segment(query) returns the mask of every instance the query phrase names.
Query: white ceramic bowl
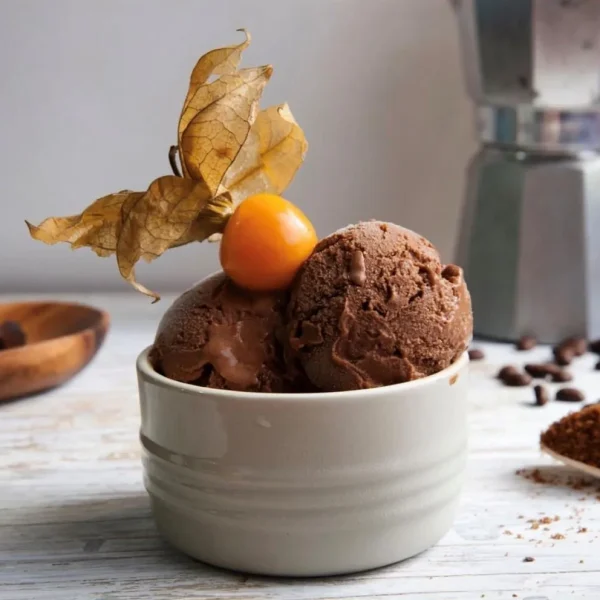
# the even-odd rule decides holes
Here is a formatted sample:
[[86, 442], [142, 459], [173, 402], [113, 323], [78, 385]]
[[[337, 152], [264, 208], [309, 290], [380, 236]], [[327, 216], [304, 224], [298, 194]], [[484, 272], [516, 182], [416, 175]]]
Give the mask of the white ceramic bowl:
[[202, 561], [230, 569], [267, 575], [314, 576], [354, 572], [387, 565], [414, 555], [432, 546], [450, 529], [458, 505], [466, 454], [466, 404], [468, 356], [464, 355], [448, 369], [423, 379], [376, 389], [317, 394], [261, 394], [215, 390], [174, 382], [154, 372], [144, 351], [137, 361], [142, 419], [141, 432], [145, 481], [158, 529], [175, 547]]

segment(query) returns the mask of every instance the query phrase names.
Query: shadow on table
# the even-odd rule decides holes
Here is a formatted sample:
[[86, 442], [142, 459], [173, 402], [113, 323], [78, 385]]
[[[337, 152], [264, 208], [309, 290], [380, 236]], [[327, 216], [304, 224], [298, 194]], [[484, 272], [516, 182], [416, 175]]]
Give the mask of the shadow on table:
[[[300, 583], [304, 586], [331, 584], [356, 584], [373, 577], [372, 572], [365, 572], [349, 576], [302, 579], [262, 577], [233, 572], [210, 566], [190, 558], [171, 547], [159, 535], [152, 519], [147, 495], [141, 494], [65, 503], [60, 505], [30, 507], [26, 515], [19, 511], [19, 524], [13, 523], [8, 529], [8, 535], [3, 535], [1, 546], [9, 556], [16, 576], [15, 584], [36, 587], [59, 568], [62, 582], [67, 585], [100, 586], [110, 593], [116, 593], [109, 598], [127, 598], [130, 585], [134, 587], [142, 580], [148, 585], [176, 586], [181, 592], [188, 588], [190, 592], [246, 589], [251, 595], [263, 588], [286, 588]], [[385, 578], [388, 567], [374, 571]], [[48, 571], [46, 577], [40, 573], [40, 568]]]
[[19, 523], [13, 523], [3, 532], [2, 547], [27, 559], [31, 556], [41, 559], [51, 557], [53, 566], [66, 565], [75, 569], [78, 563], [85, 570], [85, 563], [97, 559], [120, 559], [128, 562], [139, 560], [147, 562], [151, 559], [163, 564], [170, 563], [180, 568], [193, 567], [197, 564], [191, 559], [171, 548], [158, 534], [151, 516], [148, 498], [145, 494], [114, 497], [101, 497], [55, 505], [41, 505], [19, 510]]

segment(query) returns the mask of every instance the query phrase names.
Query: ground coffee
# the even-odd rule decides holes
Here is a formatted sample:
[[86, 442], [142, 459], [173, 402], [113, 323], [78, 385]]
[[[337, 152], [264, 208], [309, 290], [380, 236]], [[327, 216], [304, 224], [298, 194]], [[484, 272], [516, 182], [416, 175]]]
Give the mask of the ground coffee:
[[600, 405], [590, 405], [577, 412], [568, 415], [551, 425], [549, 429], [541, 435], [541, 443], [552, 451], [569, 458], [600, 468]]

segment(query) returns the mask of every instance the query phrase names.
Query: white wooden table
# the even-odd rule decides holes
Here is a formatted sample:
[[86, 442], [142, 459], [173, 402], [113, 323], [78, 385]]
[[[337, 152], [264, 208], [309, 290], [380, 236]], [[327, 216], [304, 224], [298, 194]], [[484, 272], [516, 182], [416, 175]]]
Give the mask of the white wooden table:
[[[153, 306], [140, 296], [112, 296], [71, 297], [109, 310], [114, 324], [104, 347], [92, 365], [69, 384], [50, 393], [0, 406], [0, 599], [112, 600], [221, 598], [272, 599], [413, 598], [423, 600], [525, 599], [529, 600], [600, 599], [600, 482], [576, 491], [567, 485], [568, 472], [538, 453], [538, 432], [574, 407], [556, 402], [541, 408], [530, 407], [533, 390], [502, 388], [493, 377], [499, 366], [510, 361], [524, 362], [526, 356], [505, 346], [485, 345], [487, 360], [472, 364], [471, 437], [468, 482], [455, 528], [433, 549], [401, 564], [373, 572], [342, 578], [311, 580], [274, 580], [228, 573], [199, 564], [168, 547], [155, 532], [142, 482], [138, 436], [139, 420], [134, 363], [137, 353], [151, 342], [156, 324], [170, 299]], [[576, 365], [577, 385], [587, 392], [591, 401], [600, 398], [600, 372], [593, 372], [594, 357], [586, 356]], [[535, 483], [514, 472], [539, 467], [543, 477], [557, 479], [553, 485]], [[527, 354], [527, 360], [545, 359], [549, 350], [540, 348]], [[553, 522], [536, 527], [529, 520], [550, 516]]]

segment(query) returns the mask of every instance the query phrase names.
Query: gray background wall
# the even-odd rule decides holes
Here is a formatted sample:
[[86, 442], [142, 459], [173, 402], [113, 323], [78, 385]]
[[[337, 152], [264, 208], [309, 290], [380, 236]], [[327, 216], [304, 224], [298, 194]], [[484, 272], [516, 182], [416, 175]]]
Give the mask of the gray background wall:
[[[395, 221], [427, 235], [449, 259], [453, 249], [462, 191], [464, 166], [474, 147], [470, 107], [463, 89], [456, 29], [449, 1], [433, 0], [0, 0], [0, 291], [127, 289], [117, 274], [113, 259], [98, 259], [88, 250], [71, 251], [67, 246], [46, 247], [30, 240], [22, 220], [41, 221], [45, 216], [77, 213], [96, 197], [124, 188], [144, 189], [153, 178], [168, 173], [167, 149], [174, 142], [176, 125], [190, 70], [203, 51], [241, 39], [234, 29], [245, 26], [253, 34], [253, 44], [246, 53], [243, 65], [273, 63], [275, 70], [262, 105], [288, 101], [310, 140], [307, 161], [286, 195], [311, 217], [321, 235], [354, 221], [371, 217]], [[196, 245], [173, 251], [137, 272], [141, 281], [160, 291], [182, 289], [217, 267], [216, 246]]]

